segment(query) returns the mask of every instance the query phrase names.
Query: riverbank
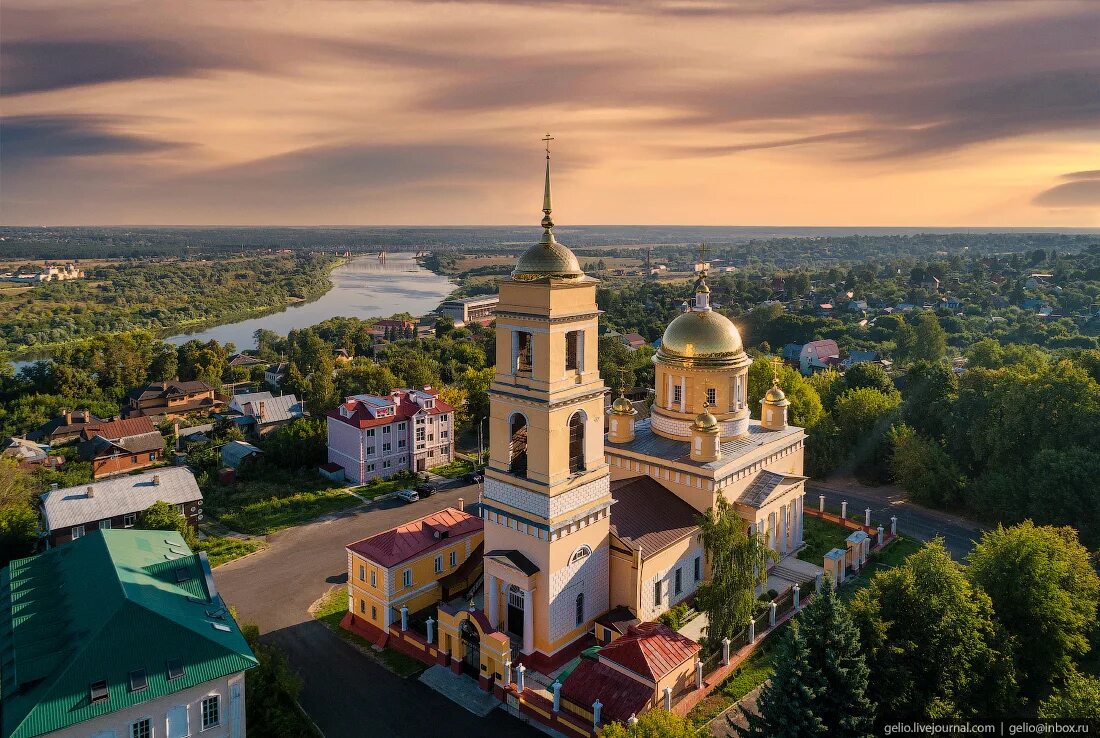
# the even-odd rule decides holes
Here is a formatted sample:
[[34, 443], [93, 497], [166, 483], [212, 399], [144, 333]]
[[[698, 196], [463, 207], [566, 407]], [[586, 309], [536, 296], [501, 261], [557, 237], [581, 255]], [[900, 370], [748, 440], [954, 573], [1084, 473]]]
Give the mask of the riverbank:
[[243, 260], [176, 262], [168, 264], [153, 261], [115, 267], [95, 281], [42, 284], [30, 293], [0, 301], [4, 319], [0, 321], [0, 358], [22, 364], [48, 357], [64, 347], [77, 346], [94, 336], [126, 334], [140, 331], [171, 342], [172, 336], [268, 316], [320, 300], [335, 286], [330, 274], [348, 262], [344, 257], [326, 256], [303, 259], [286, 255], [270, 256], [260, 255]]

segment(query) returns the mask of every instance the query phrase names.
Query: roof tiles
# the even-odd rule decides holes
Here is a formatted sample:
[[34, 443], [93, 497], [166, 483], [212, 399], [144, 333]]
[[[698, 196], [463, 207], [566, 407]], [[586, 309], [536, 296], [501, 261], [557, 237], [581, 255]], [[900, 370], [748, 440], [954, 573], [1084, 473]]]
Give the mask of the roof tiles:
[[[384, 567], [389, 568], [417, 557], [433, 549], [453, 542], [456, 538], [474, 533], [483, 529], [483, 521], [479, 518], [454, 508], [446, 508], [439, 511], [359, 541], [347, 545], [347, 549]], [[437, 532], [443, 536], [436, 538]]]

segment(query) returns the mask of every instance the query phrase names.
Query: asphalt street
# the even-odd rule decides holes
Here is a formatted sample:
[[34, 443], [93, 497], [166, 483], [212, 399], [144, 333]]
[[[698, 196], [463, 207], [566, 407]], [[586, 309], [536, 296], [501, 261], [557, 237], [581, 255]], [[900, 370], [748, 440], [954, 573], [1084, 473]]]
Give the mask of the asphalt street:
[[408, 505], [394, 501], [346, 511], [306, 525], [281, 531], [268, 537], [269, 547], [264, 551], [219, 567], [214, 572], [216, 583], [226, 602], [235, 607], [242, 621], [258, 624], [263, 639], [281, 647], [305, 684], [299, 701], [328, 738], [421, 737], [443, 733], [470, 736], [491, 735], [503, 738], [529, 738], [540, 733], [497, 709], [483, 720], [413, 679], [399, 678], [331, 633], [308, 614], [308, 607], [334, 585], [346, 582], [346, 544], [449, 506], [457, 506], [457, 498], [462, 496], [467, 504], [477, 503], [477, 486], [440, 491], [425, 500]]
[[898, 532], [922, 541], [929, 541], [936, 537], [942, 537], [948, 550], [956, 560], [961, 560], [973, 549], [975, 540], [980, 537], [982, 529], [978, 524], [947, 513], [927, 509], [906, 501], [903, 494], [891, 488], [840, 489], [807, 481], [805, 503], [806, 508], [817, 508], [819, 494], [824, 494], [828, 508], [839, 509], [842, 501], [848, 500], [848, 517], [862, 522], [866, 508], [872, 508], [872, 521], [880, 521], [887, 527], [891, 516], [898, 516]]

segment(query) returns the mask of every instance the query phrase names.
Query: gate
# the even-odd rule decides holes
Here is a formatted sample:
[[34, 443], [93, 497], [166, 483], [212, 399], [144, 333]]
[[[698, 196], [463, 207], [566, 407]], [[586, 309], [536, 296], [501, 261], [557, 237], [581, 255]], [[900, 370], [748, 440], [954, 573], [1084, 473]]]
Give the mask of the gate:
[[464, 647], [464, 655], [462, 661], [462, 667], [465, 672], [477, 679], [480, 675], [480, 636], [475, 626], [474, 627], [467, 618], [460, 626], [460, 634]]

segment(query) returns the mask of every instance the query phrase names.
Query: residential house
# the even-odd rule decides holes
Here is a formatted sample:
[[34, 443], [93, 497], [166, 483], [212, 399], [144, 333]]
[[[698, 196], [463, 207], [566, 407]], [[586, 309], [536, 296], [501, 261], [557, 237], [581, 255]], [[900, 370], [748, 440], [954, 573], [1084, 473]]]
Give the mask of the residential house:
[[342, 465], [346, 479], [361, 484], [371, 478], [391, 476], [400, 470], [422, 471], [454, 460], [454, 409], [438, 398], [438, 391], [429, 386], [420, 390], [398, 389], [385, 396], [355, 395], [327, 414], [328, 442], [328, 462]]
[[602, 705], [603, 722], [627, 722], [630, 718], [659, 705], [667, 687], [674, 700], [680, 695], [695, 688], [695, 663], [700, 650], [700, 645], [661, 623], [645, 622], [628, 626], [627, 632], [599, 650], [593, 658], [582, 658], [577, 666], [562, 682], [561, 695], [574, 704], [591, 705], [599, 700]]
[[192, 472], [184, 467], [167, 467], [156, 471], [99, 480], [92, 484], [49, 490], [41, 496], [43, 529], [50, 545], [57, 546], [79, 538], [98, 529], [132, 528], [137, 524], [137, 515], [162, 500], [174, 506], [194, 526], [203, 519], [202, 507], [203, 497]]
[[921, 283], [922, 288], [935, 291], [939, 291], [941, 288], [940, 280], [934, 276], [930, 276]]
[[632, 333], [624, 334], [620, 339], [625, 346], [632, 351], [634, 351], [648, 344], [644, 337], [637, 333]]
[[280, 387], [288, 374], [289, 366], [288, 362], [279, 362], [281, 363], [271, 364], [265, 369], [264, 378], [265, 383], [269, 386], [276, 389]]
[[803, 345], [795, 343], [786, 343], [781, 350], [781, 357], [785, 362], [798, 363]]
[[847, 310], [853, 312], [866, 312], [869, 308], [868, 304], [866, 300], [850, 300], [847, 304]]
[[[0, 458], [14, 460], [21, 468], [30, 468], [47, 463], [50, 458], [46, 449], [40, 444], [25, 438], [12, 437], [7, 440], [3, 449], [0, 453]], [[53, 457], [56, 459], [61, 457]]]
[[800, 370], [803, 375], [808, 376], [831, 366], [839, 361], [840, 353], [837, 343], [831, 339], [813, 341], [803, 345], [799, 357]]
[[825, 303], [819, 303], [815, 310], [816, 314], [823, 317], [830, 316], [834, 310], [834, 306], [830, 301]]
[[263, 360], [255, 356], [248, 354], [238, 353], [229, 357], [227, 361], [228, 366], [234, 368], [243, 368], [250, 369], [255, 366], [260, 366], [266, 364]]
[[211, 412], [224, 404], [225, 398], [216, 394], [213, 388], [207, 383], [197, 380], [187, 381], [171, 380], [163, 382], [156, 382], [134, 390], [127, 394], [123, 408], [123, 417], [156, 416], [176, 417], [193, 412]]
[[293, 393], [274, 397], [269, 391], [237, 394], [231, 400], [227, 409], [227, 416], [242, 428], [258, 436], [262, 436], [271, 431], [288, 423], [306, 416], [304, 405]]
[[415, 613], [466, 593], [481, 575], [484, 521], [457, 508], [446, 508], [346, 546], [348, 557], [348, 610], [352, 624], [360, 626], [366, 624], [385, 632], [392, 622], [399, 621], [402, 607], [407, 607], [409, 613]]
[[346, 363], [351, 361], [353, 357], [347, 349], [339, 348], [333, 350], [333, 356], [334, 362], [341, 363]]
[[42, 441], [52, 446], [61, 445], [78, 440], [81, 433], [87, 425], [102, 422], [87, 410], [65, 410], [59, 415], [53, 418], [27, 436], [31, 439]]
[[243, 441], [235, 440], [227, 443], [222, 446], [220, 453], [221, 465], [235, 470], [240, 468], [245, 463], [256, 460], [263, 453], [261, 449], [253, 445]]
[[880, 354], [876, 351], [870, 351], [852, 350], [845, 359], [840, 364], [845, 370], [857, 364], [878, 362], [880, 358]]
[[181, 736], [246, 737], [245, 672], [259, 664], [217, 590], [205, 552], [194, 554], [176, 531], [112, 530], [97, 531], [65, 547], [10, 562], [0, 573], [0, 639], [4, 644], [4, 657], [0, 661], [0, 688], [4, 696], [0, 733], [8, 738], [157, 738]]
[[1024, 286], [1028, 289], [1034, 289], [1043, 286], [1049, 285], [1050, 281], [1053, 277], [1053, 274], [1047, 273], [1032, 273], [1026, 280]]
[[148, 416], [139, 416], [133, 418], [112, 420], [86, 426], [81, 434], [80, 455], [82, 459], [92, 462], [93, 478], [97, 479], [108, 476], [137, 470], [162, 462], [164, 458], [164, 439]]

